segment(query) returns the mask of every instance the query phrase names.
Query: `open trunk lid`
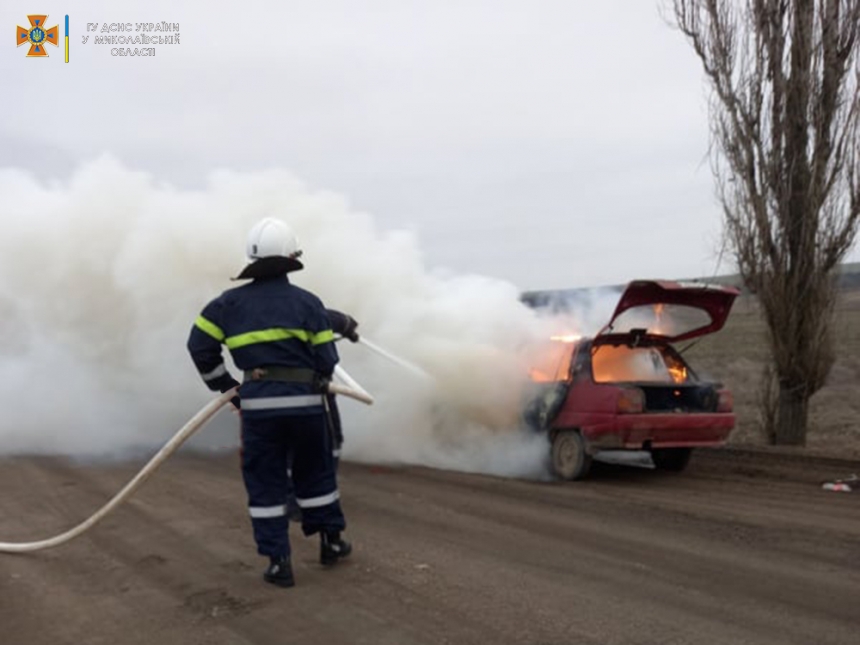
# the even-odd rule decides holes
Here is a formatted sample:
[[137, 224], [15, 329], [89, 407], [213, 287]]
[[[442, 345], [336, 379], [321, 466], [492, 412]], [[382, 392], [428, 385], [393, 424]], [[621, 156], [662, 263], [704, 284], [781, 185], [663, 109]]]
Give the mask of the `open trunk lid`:
[[598, 335], [628, 334], [638, 332], [650, 337], [675, 342], [715, 332], [723, 327], [739, 290], [732, 287], [689, 282], [651, 281], [640, 280], [629, 283], [621, 297], [609, 322]]

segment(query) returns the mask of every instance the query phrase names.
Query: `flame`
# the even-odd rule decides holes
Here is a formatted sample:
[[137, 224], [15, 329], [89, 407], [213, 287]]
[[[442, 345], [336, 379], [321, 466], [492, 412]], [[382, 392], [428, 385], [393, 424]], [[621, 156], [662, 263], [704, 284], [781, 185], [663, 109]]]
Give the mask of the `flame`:
[[571, 333], [551, 336], [549, 340], [558, 342], [562, 344], [544, 344], [533, 358], [534, 362], [529, 371], [529, 377], [533, 382], [544, 383], [560, 381], [568, 378], [574, 350], [570, 345], [581, 339], [581, 335]]
[[656, 303], [654, 306], [655, 320], [655, 324], [652, 333], [657, 334], [661, 334], [662, 321], [664, 309], [664, 303]]
[[532, 382], [539, 383], [546, 383], [551, 382], [555, 380], [549, 375], [537, 369], [529, 369], [529, 377]]
[[679, 383], [684, 383], [687, 379], [687, 371], [686, 367], [679, 365], [675, 366], [669, 366], [668, 370], [674, 382]]
[[562, 342], [567, 343], [573, 343], [579, 341], [582, 337], [581, 335], [573, 334], [566, 334], [564, 335], [559, 335], [551, 336], [549, 340]]

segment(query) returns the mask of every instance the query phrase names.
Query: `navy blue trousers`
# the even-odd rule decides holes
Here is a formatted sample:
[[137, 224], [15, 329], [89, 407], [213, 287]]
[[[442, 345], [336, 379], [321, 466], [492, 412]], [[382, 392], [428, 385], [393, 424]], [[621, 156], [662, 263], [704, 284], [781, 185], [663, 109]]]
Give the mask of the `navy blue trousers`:
[[[329, 411], [326, 419], [332, 443], [332, 450], [335, 472], [336, 474], [338, 468], [341, 448], [343, 441], [343, 435], [340, 415], [336, 400], [336, 395], [332, 394], [326, 394], [326, 403]], [[288, 491], [288, 500], [287, 505], [288, 511], [288, 515], [294, 515], [298, 506], [296, 499], [295, 491], [290, 487]]]
[[302, 416], [280, 416], [262, 419], [250, 419], [243, 413], [242, 436], [242, 468], [255, 540], [260, 554], [268, 556], [289, 556], [291, 552], [288, 533], [287, 503], [290, 490], [294, 491], [297, 503], [302, 510], [302, 528], [305, 536], [321, 532], [335, 532], [345, 529], [345, 520], [339, 501], [331, 437], [322, 414]]

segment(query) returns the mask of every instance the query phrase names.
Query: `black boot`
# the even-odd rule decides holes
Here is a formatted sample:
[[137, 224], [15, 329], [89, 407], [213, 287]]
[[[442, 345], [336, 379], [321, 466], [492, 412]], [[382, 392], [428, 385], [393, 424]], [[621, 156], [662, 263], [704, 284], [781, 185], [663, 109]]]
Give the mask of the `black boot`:
[[320, 546], [320, 563], [324, 565], [334, 565], [339, 559], [347, 557], [351, 552], [352, 548], [350, 543], [342, 539], [339, 532], [329, 532], [331, 533], [322, 532]]
[[263, 575], [265, 581], [281, 587], [293, 587], [295, 583], [289, 557], [280, 556], [270, 558], [270, 564]]

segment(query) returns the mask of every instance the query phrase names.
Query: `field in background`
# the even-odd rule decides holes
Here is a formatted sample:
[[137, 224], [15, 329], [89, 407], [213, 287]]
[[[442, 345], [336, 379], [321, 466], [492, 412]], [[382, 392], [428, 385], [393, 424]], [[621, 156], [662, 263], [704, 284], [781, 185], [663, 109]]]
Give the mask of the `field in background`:
[[[763, 367], [768, 355], [765, 339], [765, 327], [753, 298], [745, 296], [737, 301], [725, 328], [720, 332], [705, 338], [684, 354], [697, 372], [721, 381], [733, 391], [738, 424], [730, 439], [733, 444], [764, 444], [766, 440], [760, 420], [757, 403], [760, 396]], [[837, 360], [829, 376], [827, 385], [814, 396], [811, 403], [808, 448], [813, 451], [841, 456], [860, 457], [860, 288], [843, 289], [839, 296], [836, 319]]]

